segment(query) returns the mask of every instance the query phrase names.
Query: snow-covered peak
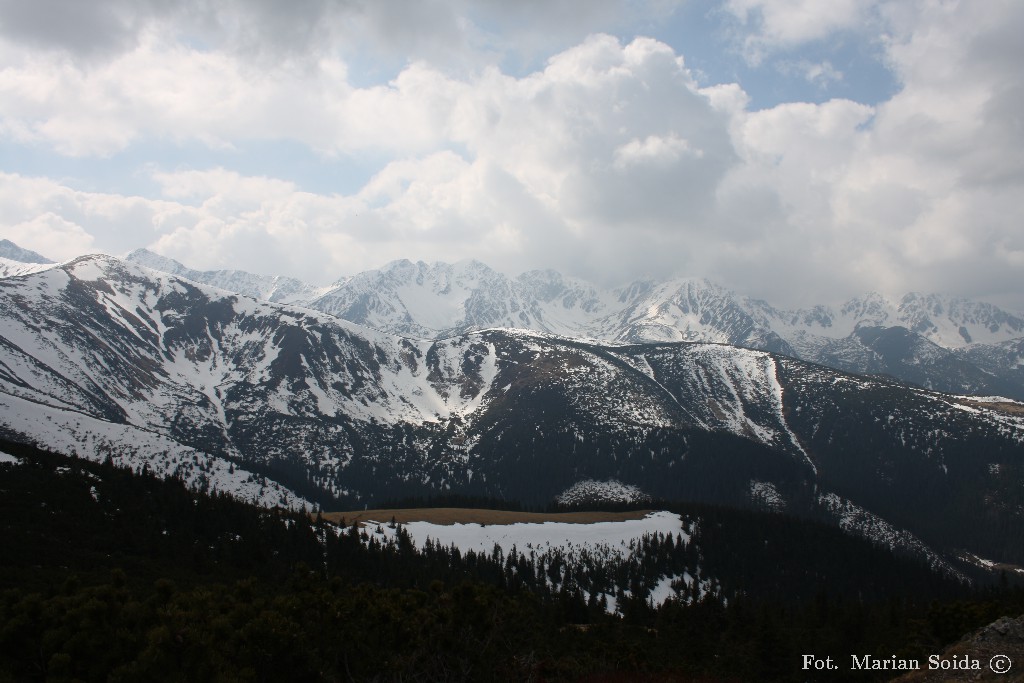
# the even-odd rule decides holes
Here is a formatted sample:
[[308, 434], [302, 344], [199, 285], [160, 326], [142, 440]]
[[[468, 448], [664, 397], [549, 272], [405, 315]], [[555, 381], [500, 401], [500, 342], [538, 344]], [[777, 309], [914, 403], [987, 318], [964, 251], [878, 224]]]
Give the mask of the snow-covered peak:
[[108, 282], [118, 274], [125, 272], [125, 263], [118, 258], [105, 254], [98, 253], [78, 257], [58, 267], [76, 280], [91, 282]]
[[515, 278], [515, 285], [526, 301], [554, 307], [549, 314], [559, 317], [558, 308], [565, 312], [577, 311], [593, 316], [604, 312], [613, 305], [612, 293], [601, 291], [588, 282], [563, 275], [556, 271], [548, 269], [528, 271]]
[[174, 259], [163, 256], [144, 248], [140, 248], [131, 252], [126, 258], [127, 261], [161, 272], [176, 275], [184, 275], [192, 270]]
[[618, 300], [625, 305], [620, 314], [609, 315], [604, 321], [603, 330], [618, 328], [617, 339], [637, 341], [694, 341], [744, 344], [758, 336], [758, 322], [746, 300], [704, 278], [678, 278], [661, 282], [638, 281], [619, 291]]
[[199, 283], [208, 285], [245, 296], [277, 303], [287, 303], [303, 305], [329, 291], [334, 287], [319, 287], [308, 284], [297, 279], [281, 276], [258, 275], [238, 270], [224, 270], [200, 271], [189, 268], [179, 262], [144, 249], [138, 249], [127, 256], [127, 261], [156, 271], [178, 276]]
[[1006, 312], [991, 304], [933, 294], [909, 293], [902, 298], [898, 310], [900, 319], [907, 328], [946, 348], [960, 348], [975, 343], [993, 344], [1007, 341], [1024, 335], [1024, 319]]
[[53, 264], [53, 261], [33, 251], [21, 247], [7, 239], [2, 239], [0, 242], [0, 258], [12, 261], [29, 264]]
[[886, 297], [876, 292], [870, 292], [864, 295], [848, 300], [840, 309], [840, 315], [844, 318], [853, 323], [854, 327], [862, 325], [875, 326], [885, 326], [891, 324], [896, 317], [896, 305]]
[[366, 271], [357, 275], [352, 279], [368, 281], [377, 281], [386, 279], [405, 284], [416, 282], [420, 284], [427, 282], [441, 285], [442, 289], [448, 280], [472, 281], [502, 276], [485, 264], [473, 259], [459, 261], [455, 263], [439, 262], [427, 263], [423, 261], [413, 262], [407, 259], [400, 259], [388, 263], [379, 269]]

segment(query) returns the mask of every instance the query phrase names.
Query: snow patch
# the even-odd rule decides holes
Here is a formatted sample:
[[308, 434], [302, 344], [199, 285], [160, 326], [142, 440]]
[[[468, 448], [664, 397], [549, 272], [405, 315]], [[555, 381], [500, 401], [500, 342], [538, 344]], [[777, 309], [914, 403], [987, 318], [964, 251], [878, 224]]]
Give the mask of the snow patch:
[[[604, 551], [613, 556], [626, 557], [631, 554], [630, 541], [638, 540], [647, 534], [680, 534], [687, 542], [690, 537], [679, 514], [663, 511], [648, 513], [643, 519], [585, 524], [558, 522], [532, 523], [519, 523], [504, 525], [460, 524], [442, 525], [425, 522], [412, 522], [401, 525], [420, 548], [429, 539], [443, 546], [454, 546], [464, 553], [469, 550], [489, 555], [497, 544], [506, 555], [515, 546], [519, 552], [541, 552], [559, 548], [567, 557], [575, 557], [582, 548], [592, 552]], [[397, 532], [387, 527], [388, 520], [372, 520], [366, 524], [379, 523], [389, 538], [393, 538]]]

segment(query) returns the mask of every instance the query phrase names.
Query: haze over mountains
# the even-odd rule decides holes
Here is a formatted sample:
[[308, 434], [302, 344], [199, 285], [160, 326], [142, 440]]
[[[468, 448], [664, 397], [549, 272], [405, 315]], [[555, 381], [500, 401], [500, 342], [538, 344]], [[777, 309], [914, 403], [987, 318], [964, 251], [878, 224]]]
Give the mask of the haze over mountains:
[[[772, 352], [709, 341], [633, 343], [647, 331], [729, 335], [786, 349], [786, 341], [750, 324], [754, 305], [706, 283], [648, 284], [609, 294], [547, 273], [508, 281], [479, 263], [429, 267], [404, 261], [318, 292], [298, 283], [234, 273], [204, 274], [221, 289], [109, 256], [89, 256], [0, 281], [0, 397], [3, 435], [95, 459], [107, 458], [268, 504], [358, 506], [408, 496], [455, 492], [542, 504], [587, 481], [620, 482], [651, 496], [770, 508], [825, 519], [951, 570], [960, 556], [1024, 563], [1021, 529], [1024, 417], [1021, 403], [937, 394], [884, 378], [853, 375]], [[522, 329], [523, 324], [571, 325], [592, 335], [617, 336], [614, 342]], [[368, 327], [370, 322], [444, 331], [447, 336], [426, 339]], [[1009, 316], [990, 325], [988, 339], [1009, 334], [1018, 319]], [[833, 320], [894, 313], [866, 304]], [[852, 337], [883, 336], [895, 328], [861, 325]], [[903, 330], [919, 343], [957, 357], [918, 333]], [[494, 327], [501, 320], [519, 320], [518, 330]], [[344, 313], [361, 324], [322, 312], [317, 307]], [[456, 334], [454, 325], [485, 328]], [[976, 328], [978, 323], [957, 312], [957, 319]]]
[[909, 293], [895, 302], [873, 292], [850, 300], [838, 308], [822, 305], [800, 310], [780, 310], [763, 301], [740, 296], [708, 280], [679, 278], [666, 281], [638, 281], [612, 291], [551, 271], [531, 271], [510, 279], [476, 260], [454, 264], [399, 261], [340, 280], [328, 287], [316, 287], [291, 278], [260, 276], [240, 271], [198, 271], [143, 249], [128, 255], [129, 262], [263, 300], [306, 307], [393, 334], [431, 340], [489, 328], [520, 328], [570, 337], [621, 343], [696, 341], [720, 343], [771, 351], [861, 374], [887, 374], [929, 389], [957, 393], [1002, 395], [1024, 400], [1024, 317], [988, 304], [934, 294]]

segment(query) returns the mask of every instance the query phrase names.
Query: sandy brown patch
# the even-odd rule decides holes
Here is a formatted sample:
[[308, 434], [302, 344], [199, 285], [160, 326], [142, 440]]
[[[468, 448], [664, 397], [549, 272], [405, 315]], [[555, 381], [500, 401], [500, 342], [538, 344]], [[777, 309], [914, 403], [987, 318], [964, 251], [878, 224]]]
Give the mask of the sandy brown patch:
[[541, 513], [480, 509], [456, 508], [420, 508], [416, 509], [385, 509], [323, 513], [324, 519], [336, 523], [344, 519], [347, 525], [357, 522], [362, 523], [369, 521], [387, 523], [393, 519], [399, 523], [423, 521], [441, 525], [464, 524], [473, 523], [491, 525], [505, 525], [519, 523], [533, 523], [556, 522], [586, 524], [600, 522], [613, 522], [642, 519], [650, 510], [622, 512], [593, 512]]
[[974, 401], [966, 399], [961, 399], [960, 403], [975, 408], [988, 409], [1012, 415], [1024, 415], [1024, 405], [1018, 403], [1006, 402], [984, 402]]

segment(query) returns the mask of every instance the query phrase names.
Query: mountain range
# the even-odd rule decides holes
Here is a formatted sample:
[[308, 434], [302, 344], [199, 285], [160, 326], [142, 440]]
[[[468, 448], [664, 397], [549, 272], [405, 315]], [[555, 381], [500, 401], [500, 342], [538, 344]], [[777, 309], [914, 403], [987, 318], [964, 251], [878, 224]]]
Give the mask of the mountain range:
[[850, 300], [838, 308], [822, 305], [800, 310], [779, 310], [766, 302], [738, 295], [705, 279], [641, 280], [611, 291], [552, 271], [530, 271], [512, 279], [475, 260], [453, 264], [400, 261], [341, 280], [320, 288], [290, 278], [259, 276], [239, 271], [197, 271], [143, 249], [128, 255], [129, 262], [262, 300], [305, 307], [392, 334], [425, 339], [450, 337], [490, 328], [520, 328], [562, 336], [620, 343], [642, 343], [680, 341], [721, 343], [779, 353], [859, 374], [884, 374], [925, 388], [952, 393], [1001, 395], [1024, 401], [1024, 318], [988, 304], [934, 294], [909, 293], [894, 302], [874, 292]]
[[[93, 255], [0, 279], [0, 435], [98, 460], [106, 458], [269, 505], [353, 508], [409, 496], [456, 493], [543, 504], [585, 482], [618, 482], [653, 498], [696, 500], [785, 511], [826, 520], [956, 574], [961, 558], [1023, 564], [1024, 404], [1008, 399], [943, 394], [878, 375], [858, 375], [786, 355], [785, 339], [761, 339], [783, 351], [749, 348], [759, 332], [748, 327], [746, 347], [722, 342], [636, 340], [656, 316], [638, 303], [675, 296], [664, 308], [679, 334], [743, 329], [746, 319], [711, 320], [710, 311], [741, 311], [733, 296], [709, 284], [683, 283], [622, 289], [616, 316], [608, 293], [548, 273], [508, 281], [478, 262], [451, 266], [399, 263], [320, 291], [294, 281], [247, 276], [238, 272], [170, 274], [140, 264], [142, 253], [128, 260]], [[514, 320], [610, 331], [596, 338], [491, 324]], [[985, 344], [1010, 335], [1018, 319], [981, 306], [993, 319]], [[426, 338], [385, 329], [388, 322], [436, 332]], [[887, 309], [865, 305], [836, 320], [860, 319]], [[865, 337], [901, 328], [862, 325], [855, 332]], [[619, 339], [610, 340], [613, 319], [622, 322]], [[456, 333], [449, 321], [476, 328]], [[931, 316], [936, 335], [948, 326]]]

